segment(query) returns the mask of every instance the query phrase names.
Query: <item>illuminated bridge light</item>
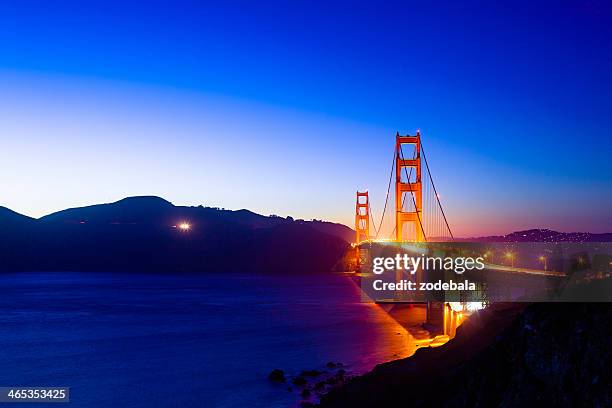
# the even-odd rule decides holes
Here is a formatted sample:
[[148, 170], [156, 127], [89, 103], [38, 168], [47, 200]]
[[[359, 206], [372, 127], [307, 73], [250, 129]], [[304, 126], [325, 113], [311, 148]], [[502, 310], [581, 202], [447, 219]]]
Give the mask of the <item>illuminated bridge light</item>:
[[181, 231], [189, 231], [191, 228], [191, 224], [190, 224], [186, 222], [183, 222], [179, 224], [178, 227]]

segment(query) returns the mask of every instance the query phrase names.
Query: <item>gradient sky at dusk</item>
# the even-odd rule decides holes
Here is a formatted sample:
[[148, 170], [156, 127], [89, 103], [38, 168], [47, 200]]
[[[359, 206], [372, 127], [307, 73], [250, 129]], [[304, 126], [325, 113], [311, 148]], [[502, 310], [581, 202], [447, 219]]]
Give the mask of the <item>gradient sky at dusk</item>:
[[130, 195], [154, 194], [183, 205], [199, 204], [308, 218], [323, 218], [352, 225], [356, 189], [369, 189], [375, 216], [380, 214], [386, 190], [395, 132], [412, 133], [419, 128], [452, 229], [459, 236], [505, 233], [520, 229], [546, 227], [564, 231], [612, 232], [612, 11], [606, 1], [520, 2], [507, 7], [487, 2], [410, 3], [248, 2], [165, 2], [116, 2], [39, 2], [0, 4], [0, 205], [36, 217], [64, 208], [116, 200]]

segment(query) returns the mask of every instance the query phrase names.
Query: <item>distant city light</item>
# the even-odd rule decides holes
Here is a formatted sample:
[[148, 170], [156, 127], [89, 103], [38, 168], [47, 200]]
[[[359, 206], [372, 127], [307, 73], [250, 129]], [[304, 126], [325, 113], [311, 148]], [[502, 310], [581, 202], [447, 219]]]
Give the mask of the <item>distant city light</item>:
[[191, 228], [191, 224], [187, 223], [188, 222], [183, 222], [178, 225], [178, 228], [183, 231], [189, 231]]
[[510, 251], [509, 251], [505, 253], [505, 257], [511, 261], [511, 267], [513, 267], [514, 269], [515, 254]]

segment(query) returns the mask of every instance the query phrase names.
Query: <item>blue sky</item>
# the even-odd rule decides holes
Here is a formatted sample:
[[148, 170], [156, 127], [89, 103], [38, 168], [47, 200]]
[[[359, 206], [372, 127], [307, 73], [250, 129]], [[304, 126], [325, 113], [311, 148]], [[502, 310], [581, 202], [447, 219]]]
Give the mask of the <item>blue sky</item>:
[[560, 230], [612, 231], [612, 172], [609, 160], [612, 149], [612, 12], [604, 1], [518, 2], [509, 7], [483, 2], [394, 3], [236, 2], [229, 4], [180, 2], [121, 2], [26, 2], [0, 6], [0, 172], [0, 204], [35, 217], [66, 207], [116, 200], [128, 195], [158, 194], [177, 204], [202, 204], [308, 218], [322, 218], [352, 224], [355, 189], [369, 189], [375, 214], [382, 208], [396, 129], [405, 134], [419, 128], [455, 235], [502, 233], [524, 228], [548, 227]]

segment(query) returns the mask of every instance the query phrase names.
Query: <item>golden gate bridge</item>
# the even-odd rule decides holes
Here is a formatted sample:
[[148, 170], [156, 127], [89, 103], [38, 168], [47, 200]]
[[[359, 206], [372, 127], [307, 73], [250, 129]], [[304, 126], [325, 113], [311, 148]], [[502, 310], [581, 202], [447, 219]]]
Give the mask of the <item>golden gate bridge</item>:
[[[355, 209], [355, 269], [359, 272], [361, 265], [365, 264], [373, 246], [389, 243], [404, 244], [413, 242], [446, 243], [456, 241], [440, 200], [440, 195], [436, 187], [422, 141], [420, 131], [416, 131], [416, 135], [400, 135], [398, 131], [395, 136], [395, 144], [383, 210], [378, 223], [375, 222], [368, 191], [357, 191]], [[563, 272], [552, 271], [545, 267], [544, 270], [526, 267], [515, 266], [514, 261], [518, 254], [510, 252], [503, 254], [511, 261], [508, 265], [493, 263], [493, 257], [486, 252], [481, 255], [486, 259], [487, 270], [491, 272], [507, 273], [536, 276], [563, 277], [567, 275]], [[392, 200], [394, 204], [394, 211], [390, 208]], [[394, 195], [390, 188], [394, 184]]]
[[[383, 210], [378, 223], [375, 222], [368, 191], [357, 191], [355, 210], [355, 260], [357, 269], [363, 264], [368, 251], [372, 244], [390, 242], [396, 243], [423, 242], [454, 242], [455, 238], [443, 208], [422, 141], [420, 131], [413, 135], [400, 135], [398, 131], [395, 136], [395, 144]], [[516, 273], [549, 276], [566, 276], [563, 272], [527, 268], [515, 267], [514, 262], [510, 265], [493, 264], [488, 258], [487, 269], [507, 273]], [[393, 194], [394, 214], [390, 204]], [[392, 183], [394, 187], [394, 195], [391, 190]], [[486, 259], [488, 254], [483, 254]]]
[[[400, 135], [398, 131], [395, 136], [395, 145], [384, 205], [377, 224], [372, 211], [369, 191], [357, 191], [355, 210], [355, 258], [356, 272], [366, 262], [373, 247], [391, 243], [398, 244], [430, 242], [442, 243], [453, 242], [455, 238], [443, 208], [432, 174], [419, 131], [414, 135]], [[407, 313], [406, 307], [412, 308], [414, 302], [403, 302], [396, 299], [391, 302], [375, 300], [392, 316], [405, 327], [411, 327], [414, 336], [414, 324], [409, 321], [416, 311], [425, 312], [424, 321], [431, 325], [428, 335], [418, 335], [422, 340], [430, 342], [442, 337], [430, 335], [441, 334], [444, 339], [440, 344], [447, 340], [457, 323], [457, 314], [443, 301], [425, 301], [425, 310], [416, 308]], [[510, 279], [524, 280], [523, 276], [531, 276], [535, 285], [540, 286], [541, 280], [551, 276], [564, 277], [565, 273], [552, 271], [524, 268], [495, 264], [489, 258], [486, 264], [487, 272], [498, 272]], [[394, 202], [394, 212], [391, 208], [390, 202]], [[391, 187], [394, 183], [393, 201]], [[486, 260], [488, 254], [482, 254]], [[401, 303], [410, 303], [409, 307]], [[365, 275], [371, 274], [366, 271]]]
[[[441, 345], [452, 336], [456, 325], [460, 323], [461, 310], [469, 310], [469, 303], [485, 304], [493, 301], [528, 301], [524, 299], [572, 299], [572, 283], [575, 259], [580, 264], [584, 249], [560, 243], [547, 243], [550, 256], [543, 253], [541, 248], [528, 242], [521, 246], [511, 242], [499, 241], [484, 243], [467, 242], [454, 236], [443, 207], [422, 142], [420, 130], [414, 135], [395, 135], [395, 144], [385, 199], [380, 219], [375, 219], [371, 205], [371, 198], [368, 191], [357, 191], [355, 209], [355, 275], [365, 296], [385, 310], [414, 336], [429, 345]], [[480, 283], [478, 289], [464, 297], [443, 289], [440, 297], [404, 297], [400, 290], [394, 289], [379, 296], [371, 291], [363, 289], [379, 277], [366, 267], [361, 272], [361, 265], [366, 266], [373, 253], [387, 255], [394, 252], [417, 253], [429, 251], [451, 255], [467, 251], [482, 256], [484, 268], [476, 278]], [[419, 282], [427, 281], [429, 273], [433, 272], [431, 279], [436, 279], [436, 271], [420, 267], [413, 279]], [[558, 269], [550, 268], [547, 256], [556, 257]], [[396, 268], [393, 272], [396, 283], [404, 277], [402, 271]], [[592, 247], [592, 252], [605, 253], [607, 247]], [[468, 300], [473, 295], [484, 302]], [[543, 269], [533, 263], [537, 259]]]

